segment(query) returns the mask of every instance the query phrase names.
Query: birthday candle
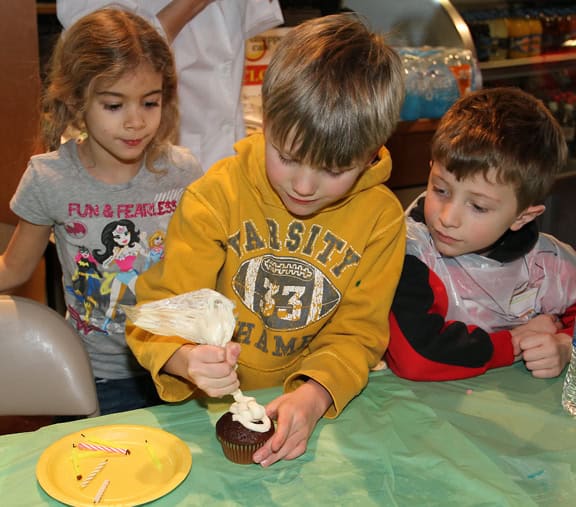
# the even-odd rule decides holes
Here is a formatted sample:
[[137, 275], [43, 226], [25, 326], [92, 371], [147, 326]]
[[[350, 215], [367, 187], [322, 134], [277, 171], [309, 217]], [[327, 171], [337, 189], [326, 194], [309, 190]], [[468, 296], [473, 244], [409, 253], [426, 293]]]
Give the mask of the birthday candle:
[[105, 466], [108, 462], [107, 458], [98, 464], [87, 476], [82, 482], [81, 485], [82, 488], [85, 488], [94, 478]]
[[99, 503], [102, 498], [103, 495], [110, 482], [110, 480], [106, 479], [102, 484], [99, 489], [94, 498], [93, 503]]
[[145, 445], [151, 458], [157, 469], [162, 469], [162, 464], [157, 455], [153, 447], [149, 444], [148, 440], [145, 440]]
[[81, 481], [82, 477], [82, 476], [78, 462], [77, 449], [72, 449], [71, 459], [74, 470], [76, 474], [76, 479]]
[[130, 449], [109, 446], [98, 444], [91, 443], [87, 442], [79, 442], [77, 445], [78, 449], [84, 450], [101, 451], [112, 453], [117, 453], [119, 454], [130, 455]]

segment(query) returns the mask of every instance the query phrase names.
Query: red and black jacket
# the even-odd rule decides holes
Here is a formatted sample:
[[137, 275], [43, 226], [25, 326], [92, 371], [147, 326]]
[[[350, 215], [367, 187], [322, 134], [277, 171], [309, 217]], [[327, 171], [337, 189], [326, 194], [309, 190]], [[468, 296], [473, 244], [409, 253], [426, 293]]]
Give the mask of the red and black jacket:
[[[406, 255], [403, 270], [390, 313], [390, 330], [391, 338], [385, 358], [390, 369], [400, 377], [423, 381], [453, 380], [480, 375], [487, 370], [512, 364], [514, 360], [513, 349], [510, 331], [489, 332], [475, 325], [469, 325], [460, 321], [450, 321], [446, 319], [450, 302], [444, 282], [424, 262], [414, 255]], [[533, 248], [538, 238], [538, 229], [536, 223], [532, 222], [516, 232], [508, 231], [494, 246], [490, 257], [504, 263], [525, 254]], [[410, 218], [423, 223], [423, 198], [411, 211]], [[565, 327], [573, 327], [576, 308], [576, 303], [569, 308], [564, 320]]]

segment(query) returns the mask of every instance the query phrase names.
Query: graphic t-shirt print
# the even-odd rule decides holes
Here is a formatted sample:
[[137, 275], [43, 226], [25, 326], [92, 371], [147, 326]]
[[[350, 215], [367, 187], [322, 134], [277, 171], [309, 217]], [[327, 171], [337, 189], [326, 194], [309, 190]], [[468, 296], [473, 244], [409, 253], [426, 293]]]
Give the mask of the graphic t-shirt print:
[[[77, 244], [85, 238], [85, 244], [78, 245], [74, 260], [74, 271], [66, 291], [74, 297], [75, 304], [68, 306], [68, 310], [78, 330], [86, 334], [94, 332], [107, 334], [112, 326], [114, 332], [121, 332], [125, 319], [119, 303], [131, 304], [135, 301], [134, 290], [137, 277], [153, 264], [161, 260], [164, 255], [165, 229], [183, 190], [175, 190], [158, 194], [154, 202], [113, 204], [87, 204], [69, 203], [68, 208], [70, 220], [64, 225], [66, 233]], [[137, 223], [149, 226], [150, 234], [138, 227]], [[102, 227], [101, 217], [112, 219]]]
[[342, 295], [330, 278], [338, 279], [347, 268], [358, 264], [360, 257], [345, 241], [330, 230], [323, 231], [320, 226], [313, 224], [309, 226], [298, 220], [291, 222], [283, 235], [278, 223], [268, 218], [266, 234], [262, 234], [251, 220], [244, 222], [242, 229], [229, 238], [229, 245], [240, 257], [251, 257], [241, 262], [233, 281], [233, 288], [246, 307], [259, 316], [267, 329], [292, 330], [305, 328], [330, 314], [340, 303]]

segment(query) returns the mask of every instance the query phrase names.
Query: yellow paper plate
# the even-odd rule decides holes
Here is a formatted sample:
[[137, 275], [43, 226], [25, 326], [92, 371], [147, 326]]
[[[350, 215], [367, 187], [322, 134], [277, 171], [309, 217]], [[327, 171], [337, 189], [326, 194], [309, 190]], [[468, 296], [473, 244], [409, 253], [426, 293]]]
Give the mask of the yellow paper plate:
[[[46, 449], [40, 457], [36, 467], [36, 476], [41, 486], [47, 494], [66, 504], [76, 506], [94, 506], [95, 497], [105, 481], [109, 481], [99, 503], [103, 505], [119, 505], [128, 506], [139, 505], [161, 497], [176, 488], [186, 477], [191, 467], [192, 457], [189, 449], [183, 441], [174, 435], [156, 428], [134, 425], [110, 425], [89, 428], [71, 434], [59, 440]], [[129, 454], [125, 454], [88, 450], [80, 450], [76, 447], [80, 442], [129, 449]], [[87, 481], [90, 475], [104, 460], [108, 460], [91, 480]]]

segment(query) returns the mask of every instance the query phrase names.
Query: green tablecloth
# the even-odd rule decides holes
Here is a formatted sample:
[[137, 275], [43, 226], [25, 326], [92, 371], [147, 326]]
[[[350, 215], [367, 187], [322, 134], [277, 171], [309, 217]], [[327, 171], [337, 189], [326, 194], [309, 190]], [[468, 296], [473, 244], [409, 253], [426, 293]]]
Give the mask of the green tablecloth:
[[[562, 378], [544, 380], [532, 378], [521, 363], [511, 367], [490, 371], [481, 377], [460, 381], [436, 383], [415, 383], [397, 378], [388, 371], [372, 373], [368, 387], [345, 410], [338, 419], [321, 421], [309, 443], [307, 454], [295, 460], [280, 462], [267, 469], [254, 465], [234, 465], [226, 460], [214, 435], [214, 424], [226, 407], [223, 403], [205, 406], [195, 401], [177, 405], [157, 407], [45, 427], [37, 431], [0, 437], [0, 505], [5, 507], [61, 504], [46, 495], [35, 479], [36, 462], [45, 447], [67, 434], [91, 426], [111, 424], [134, 424], [159, 427], [176, 435], [187, 443], [193, 455], [192, 469], [183, 483], [169, 494], [151, 504], [161, 506], [272, 506], [276, 505], [417, 506], [576, 506], [576, 420], [563, 413], [560, 405]], [[259, 402], [266, 403], [279, 393], [278, 388], [253, 392]]]

